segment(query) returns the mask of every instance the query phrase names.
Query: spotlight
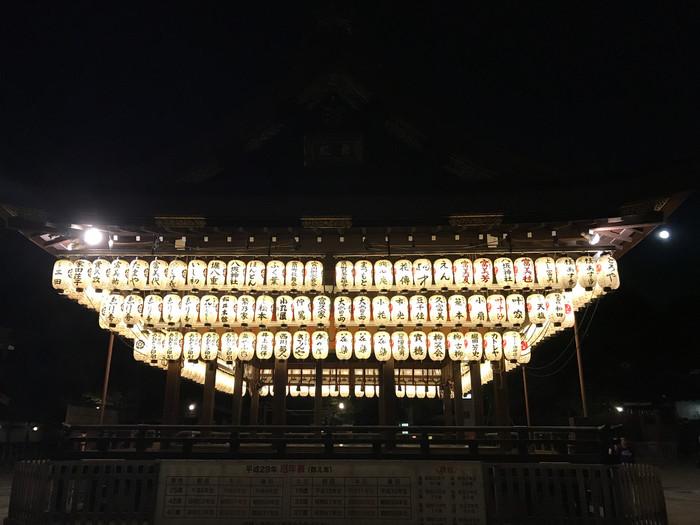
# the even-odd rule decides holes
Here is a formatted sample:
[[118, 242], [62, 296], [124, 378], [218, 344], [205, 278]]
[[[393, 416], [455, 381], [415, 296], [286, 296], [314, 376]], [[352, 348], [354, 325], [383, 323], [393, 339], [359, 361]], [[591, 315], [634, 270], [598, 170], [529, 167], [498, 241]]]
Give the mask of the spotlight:
[[618, 405], [614, 407], [617, 412], [621, 413], [625, 410], [624, 409], [623, 407]]
[[103, 233], [99, 230], [95, 228], [90, 228], [85, 231], [83, 238], [86, 243], [91, 246], [97, 245], [102, 241], [103, 237]]
[[670, 237], [670, 233], [668, 230], [664, 229], [658, 233], [659, 238], [660, 238], [664, 240], [668, 239]]
[[341, 410], [343, 410], [345, 407], [344, 403], [342, 401], [340, 404], [339, 402], [338, 408]]
[[196, 407], [197, 406], [193, 403], [188, 406], [189, 411], [194, 411]]
[[582, 232], [581, 235], [583, 237], [588, 241], [590, 245], [597, 245], [600, 240], [600, 235], [596, 232], [592, 230], [589, 230], [588, 233]]

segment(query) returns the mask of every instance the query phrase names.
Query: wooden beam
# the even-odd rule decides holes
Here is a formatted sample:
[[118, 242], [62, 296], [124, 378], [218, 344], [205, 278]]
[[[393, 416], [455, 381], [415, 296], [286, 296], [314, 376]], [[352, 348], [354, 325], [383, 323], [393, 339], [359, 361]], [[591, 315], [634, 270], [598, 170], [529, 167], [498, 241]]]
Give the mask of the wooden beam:
[[483, 390], [481, 382], [481, 362], [473, 362], [469, 361], [470, 370], [471, 388], [473, 411], [473, 420], [475, 426], [482, 426], [485, 424], [484, 419], [483, 396]]
[[215, 359], [214, 361], [206, 362], [205, 379], [203, 387], [203, 391], [202, 404], [199, 422], [202, 425], [213, 425], [213, 418], [215, 402], [217, 363]]
[[287, 360], [280, 360], [275, 358], [275, 363], [273, 383], [274, 385], [273, 408], [273, 425], [278, 426], [284, 426], [286, 419], [286, 398], [287, 376]]
[[177, 424], [178, 416], [179, 395], [180, 385], [180, 376], [182, 357], [178, 360], [168, 362], [164, 400], [163, 415], [163, 425], [173, 425]]
[[236, 359], [234, 373], [234, 385], [232, 405], [232, 425], [241, 425], [242, 409], [242, 387], [244, 374], [243, 373], [243, 369], [244, 365], [240, 359]]

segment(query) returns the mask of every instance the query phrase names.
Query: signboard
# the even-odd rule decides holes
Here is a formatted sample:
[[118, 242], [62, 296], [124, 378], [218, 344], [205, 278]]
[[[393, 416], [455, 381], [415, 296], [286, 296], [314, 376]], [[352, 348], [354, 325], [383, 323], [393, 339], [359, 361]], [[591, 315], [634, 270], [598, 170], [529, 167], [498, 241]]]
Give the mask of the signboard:
[[482, 465], [477, 462], [366, 460], [240, 460], [218, 461], [190, 460], [163, 460], [160, 467], [156, 516], [156, 525], [196, 523], [200, 525], [235, 523], [250, 525], [283, 524], [287, 525], [354, 524], [359, 520], [369, 524], [437, 524], [486, 525]]

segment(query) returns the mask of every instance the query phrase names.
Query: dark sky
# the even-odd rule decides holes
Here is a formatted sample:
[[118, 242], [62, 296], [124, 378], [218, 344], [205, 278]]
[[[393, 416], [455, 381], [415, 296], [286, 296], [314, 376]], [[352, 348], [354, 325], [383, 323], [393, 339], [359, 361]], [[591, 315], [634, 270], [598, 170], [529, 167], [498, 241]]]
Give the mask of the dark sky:
[[[605, 192], [610, 173], [645, 174], [643, 182], [663, 191], [675, 182], [664, 174], [670, 166], [698, 167], [697, 39], [700, 32], [691, 3], [588, 3], [560, 6], [511, 3], [495, 7], [474, 7], [465, 2], [356, 2], [350, 11], [333, 2], [193, 2], [149, 3], [75, 2], [71, 3], [8, 1], [0, 9], [0, 202], [51, 206], [54, 192], [64, 189], [81, 197], [71, 205], [81, 209], [108, 184], [135, 185], [134, 174], [189, 149], [205, 149], [242, 123], [252, 102], [297, 85], [332, 63], [351, 68], [377, 92], [385, 93], [412, 118], [478, 150], [483, 143], [570, 178], [589, 177], [592, 201]], [[78, 401], [84, 392], [99, 392], [108, 335], [95, 329], [97, 320], [50, 290], [51, 258], [12, 231], [0, 230], [1, 270], [7, 277], [0, 284], [0, 325], [16, 330], [17, 350], [0, 361], [0, 390], [13, 398], [7, 416], [61, 419], [65, 403]], [[673, 319], [672, 311], [699, 293], [693, 265], [697, 258], [698, 196], [694, 195], [668, 221], [674, 232], [670, 241], [648, 238], [620, 261], [624, 288], [601, 301], [585, 345], [589, 353], [590, 380], [599, 390], [628, 388], [630, 395], [643, 396], [636, 386], [660, 373], [649, 366], [654, 352], [689, 355], [690, 368], [699, 368], [697, 346], [683, 333], [690, 327]], [[157, 409], [137, 416], [147, 418], [158, 412], [164, 377], [132, 362], [128, 347], [116, 346], [114, 390], [124, 392], [143, 384]], [[348, 13], [354, 52], [335, 56], [318, 45], [318, 22], [330, 14]], [[532, 362], [543, 377], [558, 367], [546, 367], [568, 342], [569, 334], [557, 337], [541, 362]], [[649, 396], [663, 396], [666, 385], [680, 384], [671, 374], [648, 389]], [[571, 363], [555, 376], [573, 382], [576, 370]], [[550, 379], [533, 377], [533, 388], [545, 391]], [[615, 339], [619, 332], [636, 334], [629, 344]], [[677, 396], [700, 396], [690, 385]], [[263, 184], [273, 184], [280, 174], [268, 173]], [[561, 407], [556, 417], [562, 417], [571, 408]], [[624, 324], [611, 324], [609, 318], [624, 319]], [[687, 368], [684, 359], [673, 370]]]

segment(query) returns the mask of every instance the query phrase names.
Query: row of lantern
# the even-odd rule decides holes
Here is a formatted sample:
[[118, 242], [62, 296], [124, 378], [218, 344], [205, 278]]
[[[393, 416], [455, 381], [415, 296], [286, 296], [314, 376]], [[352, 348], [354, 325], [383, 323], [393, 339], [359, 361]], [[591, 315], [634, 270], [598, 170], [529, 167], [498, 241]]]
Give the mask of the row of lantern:
[[[378, 385], [364, 384], [366, 385], [356, 385], [352, 389], [351, 385], [322, 385], [322, 397], [341, 397], [346, 398], [353, 394], [357, 398], [371, 398], [380, 396], [380, 389]], [[417, 398], [421, 399], [425, 398], [432, 399], [438, 396], [442, 397], [443, 393], [438, 385], [395, 385], [395, 394], [397, 398]], [[286, 387], [286, 395], [293, 397], [314, 397], [316, 391], [315, 386], [307, 385], [292, 385]], [[273, 385], [263, 385], [260, 390], [260, 396], [274, 396], [274, 389]]]
[[[261, 360], [272, 359], [287, 360], [292, 357], [298, 360], [308, 359], [310, 355], [317, 360], [327, 359], [329, 351], [329, 336], [327, 332], [299, 330], [295, 332], [281, 331], [274, 333], [264, 329], [256, 334], [251, 331], [218, 333], [212, 330], [204, 333], [193, 331], [182, 334], [179, 330], [145, 332], [135, 339], [134, 351], [148, 356], [151, 361], [184, 359], [188, 361], [211, 361], [219, 359], [231, 364], [237, 359], [246, 362], [256, 357]], [[373, 356], [379, 361], [387, 361], [392, 357], [398, 361], [410, 359], [421, 361], [428, 357], [434, 361], [441, 361], [447, 357], [455, 361], [479, 361], [483, 358], [490, 361], [498, 361], [503, 357], [509, 361], [518, 361], [523, 350], [528, 350], [527, 342], [523, 341], [519, 332], [512, 330], [503, 332], [489, 331], [484, 334], [474, 331], [465, 333], [453, 331], [446, 334], [436, 330], [427, 333], [419, 330], [408, 332], [400, 330], [391, 333], [381, 330], [373, 334], [365, 330], [359, 330], [354, 333], [346, 330], [338, 330], [335, 335], [335, 356], [341, 360], [348, 360], [353, 357], [365, 361]]]
[[[572, 289], [578, 284], [588, 291], [598, 285], [606, 290], [619, 287], [619, 276], [615, 259], [608, 255], [596, 258], [586, 255], [575, 259], [567, 256], [557, 259], [547, 256], [537, 258], [521, 257], [514, 260], [508, 257], [499, 257], [493, 260], [483, 257], [472, 260], [464, 257], [454, 260], [440, 258], [434, 261], [424, 258], [414, 260], [402, 259], [394, 262], [384, 259], [375, 262], [340, 260], [335, 267], [336, 286], [341, 290], [377, 290], [468, 289], [520, 288], [525, 289]], [[168, 262], [159, 258], [149, 262], [143, 259], [128, 261], [123, 259], [70, 260], [62, 259], [55, 262], [53, 273], [53, 287], [65, 294], [72, 290], [81, 291], [91, 287], [98, 292], [105, 290], [166, 290], [221, 291], [245, 289], [295, 290], [323, 291], [323, 266], [320, 261], [312, 260], [305, 263], [296, 259], [288, 262], [251, 260], [247, 263], [240, 260], [225, 261], [217, 259], [206, 261], [194, 258], [188, 262], [178, 259]]]

